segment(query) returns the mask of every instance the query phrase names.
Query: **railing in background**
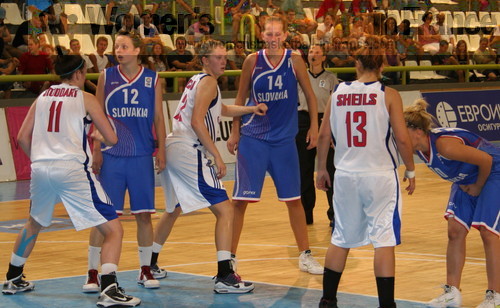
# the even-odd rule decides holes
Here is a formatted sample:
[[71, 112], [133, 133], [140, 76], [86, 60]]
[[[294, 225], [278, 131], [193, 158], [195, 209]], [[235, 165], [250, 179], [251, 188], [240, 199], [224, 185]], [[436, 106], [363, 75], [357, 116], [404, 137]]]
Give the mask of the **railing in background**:
[[[239, 33], [239, 37], [240, 41], [244, 42], [245, 46], [245, 48], [253, 51], [256, 49], [255, 38], [255, 18], [250, 14], [244, 14], [241, 18], [240, 22]], [[245, 22], [248, 18], [250, 26], [250, 48], [248, 48], [247, 43], [245, 38], [245, 34], [244, 30], [245, 26]]]
[[[482, 70], [491, 69], [500, 70], [500, 64], [484, 64], [480, 65], [451, 65], [417, 66], [394, 66], [384, 67], [384, 72], [399, 72], [422, 71], [451, 70], [465, 70], [466, 82], [469, 82], [469, 74], [471, 70]], [[0, 82], [43, 81], [59, 80], [58, 75], [47, 74], [42, 74], [38, 75], [0, 75]], [[158, 75], [162, 78], [173, 78], [176, 85], [176, 79], [180, 77], [190, 77], [200, 72], [198, 71], [178, 71], [174, 72], [159, 72]], [[336, 73], [355, 73], [355, 67], [345, 67], [343, 68], [327, 68], [326, 70]], [[224, 74], [226, 76], [237, 76], [241, 74], [241, 70], [226, 70]], [[86, 75], [88, 80], [98, 80], [99, 74], [95, 73], [89, 73]], [[406, 74], [402, 74], [401, 83], [403, 85], [407, 84]]]

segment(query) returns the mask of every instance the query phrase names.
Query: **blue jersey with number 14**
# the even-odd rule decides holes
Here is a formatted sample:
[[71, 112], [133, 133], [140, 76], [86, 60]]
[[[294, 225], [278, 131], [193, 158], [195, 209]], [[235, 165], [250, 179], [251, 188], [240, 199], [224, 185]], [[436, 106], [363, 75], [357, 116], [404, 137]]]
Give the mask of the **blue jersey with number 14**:
[[286, 49], [277, 65], [273, 66], [266, 54], [265, 50], [260, 50], [257, 54], [257, 60], [252, 75], [252, 81], [250, 97], [247, 106], [254, 106], [260, 103], [265, 103], [268, 107], [266, 116], [258, 116], [251, 114], [244, 115], [241, 119], [241, 134], [272, 143], [276, 143], [293, 140], [298, 132], [298, 96], [297, 81], [292, 60], [292, 50]]
[[105, 70], [105, 107], [107, 115], [112, 118], [112, 122], [118, 137], [118, 143], [112, 147], [104, 147], [103, 151], [111, 155], [118, 156], [139, 156], [152, 155], [155, 149], [154, 140], [152, 129], [154, 121], [155, 101], [155, 90], [158, 78], [157, 73], [151, 70], [141, 67], [137, 75], [130, 81], [120, 70], [119, 66], [115, 66]]

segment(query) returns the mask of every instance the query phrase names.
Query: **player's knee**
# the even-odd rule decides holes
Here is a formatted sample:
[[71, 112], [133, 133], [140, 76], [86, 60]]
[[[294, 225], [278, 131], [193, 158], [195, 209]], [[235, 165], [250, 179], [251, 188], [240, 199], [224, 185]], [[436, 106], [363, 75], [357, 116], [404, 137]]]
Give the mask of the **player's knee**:
[[457, 223], [453, 223], [449, 226], [448, 231], [448, 240], [450, 241], [461, 240], [465, 238], [468, 232], [466, 228], [462, 226]]
[[483, 241], [484, 242], [494, 240], [498, 240], [498, 235], [495, 234], [489, 230], [485, 227], [484, 226], [480, 226], [479, 229], [480, 234]]
[[140, 226], [151, 225], [152, 223], [151, 217], [151, 213], [139, 213], [134, 215], [138, 226]]

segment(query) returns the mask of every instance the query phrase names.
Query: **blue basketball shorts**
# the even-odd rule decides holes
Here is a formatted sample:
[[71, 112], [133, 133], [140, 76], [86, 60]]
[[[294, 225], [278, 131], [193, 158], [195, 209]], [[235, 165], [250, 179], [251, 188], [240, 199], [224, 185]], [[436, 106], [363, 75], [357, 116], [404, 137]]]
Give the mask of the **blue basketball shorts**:
[[275, 184], [279, 201], [289, 201], [300, 199], [301, 195], [300, 184], [300, 173], [297, 150], [294, 138], [285, 143], [273, 144], [246, 136], [241, 136], [238, 147], [236, 169], [235, 184], [233, 194], [233, 200], [240, 200], [254, 202], [259, 201], [266, 173], [266, 170], [270, 174]]
[[500, 236], [500, 193], [499, 189], [500, 185], [500, 174], [496, 173], [491, 173], [479, 196], [475, 197], [468, 194], [462, 190], [458, 184], [453, 184], [451, 190], [448, 206], [445, 214], [445, 218], [453, 218], [468, 230], [471, 226], [477, 228], [484, 227], [498, 236]]
[[155, 185], [154, 180], [154, 168], [152, 156], [124, 157], [120, 157], [107, 154], [103, 152], [103, 164], [100, 171], [100, 180], [104, 189], [113, 203], [118, 214], [123, 214], [125, 193], [128, 189], [130, 200], [130, 207], [132, 215], [145, 212], [155, 213], [154, 194]]

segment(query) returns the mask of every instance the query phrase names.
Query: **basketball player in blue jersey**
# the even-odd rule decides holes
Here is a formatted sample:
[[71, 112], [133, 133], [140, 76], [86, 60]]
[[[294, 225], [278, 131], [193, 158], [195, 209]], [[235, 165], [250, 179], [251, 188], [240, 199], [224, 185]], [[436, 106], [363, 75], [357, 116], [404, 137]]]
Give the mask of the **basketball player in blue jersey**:
[[[98, 173], [104, 188], [114, 205], [118, 214], [123, 212], [125, 194], [127, 190], [130, 198], [130, 209], [136, 220], [140, 267], [138, 283], [146, 288], [159, 288], [159, 282], [154, 278], [149, 267], [152, 253], [153, 233], [151, 214], [155, 213], [154, 194], [154, 168], [152, 155], [155, 149], [155, 142], [153, 134], [153, 125], [158, 141], [158, 151], [156, 157], [156, 167], [160, 173], [165, 167], [165, 141], [166, 133], [162, 105], [162, 91], [159, 85], [157, 73], [141, 66], [138, 62], [138, 58], [141, 48], [141, 39], [137, 36], [121, 31], [116, 37], [114, 49], [119, 65], [105, 70], [100, 76], [98, 82], [97, 97], [108, 115], [112, 120], [120, 141], [114, 147], [102, 147], [98, 144], [94, 143], [94, 172]], [[98, 265], [101, 237], [93, 230], [90, 237], [89, 258], [89, 269], [87, 282], [83, 288], [83, 292], [93, 292], [97, 289], [98, 283], [96, 272]]]
[[33, 290], [34, 284], [23, 279], [23, 267], [33, 248], [41, 228], [50, 226], [55, 204], [62, 201], [76, 229], [80, 230], [95, 226], [104, 237], [102, 256], [101, 294], [97, 304], [106, 307], [114, 305], [133, 306], [140, 304], [140, 299], [124, 294], [122, 289], [118, 287], [116, 276], [117, 266], [120, 256], [123, 230], [112, 204], [100, 184], [90, 170], [92, 158], [87, 138], [88, 125], [93, 122], [100, 132], [99, 137], [106, 145], [111, 146], [117, 143], [117, 137], [95, 97], [81, 90], [84, 86], [86, 73], [85, 61], [78, 55], [58, 56], [55, 65], [55, 71], [61, 78], [61, 84], [52, 86], [41, 94], [32, 105], [22, 125], [18, 135], [18, 143], [31, 160], [31, 198], [30, 217], [16, 239], [5, 283], [2, 290], [3, 294], [12, 294]]
[[337, 307], [337, 291], [350, 248], [372, 244], [375, 250], [374, 265], [380, 308], [396, 307], [394, 300], [395, 272], [395, 246], [400, 244], [401, 218], [401, 194], [397, 170], [399, 151], [406, 167], [405, 180], [409, 179], [408, 193], [412, 194], [415, 187], [415, 169], [410, 139], [405, 124], [402, 109], [402, 99], [396, 90], [383, 86], [379, 81], [383, 67], [383, 56], [378, 38], [368, 38], [364, 47], [358, 51], [356, 63], [357, 80], [353, 82], [344, 82], [337, 86], [325, 110], [325, 120], [321, 124], [318, 146], [317, 188], [325, 191], [331, 183], [326, 167], [326, 161], [332, 138], [335, 149], [334, 162], [336, 170], [335, 174], [333, 203], [335, 215], [335, 225], [326, 256], [323, 283], [323, 295], [319, 307]]
[[246, 107], [240, 106], [227, 106], [222, 104], [220, 91], [217, 85], [217, 78], [223, 74], [226, 64], [226, 49], [220, 41], [212, 40], [205, 40], [197, 49], [197, 59], [203, 67], [202, 72], [192, 77], [187, 84], [173, 118], [173, 132], [167, 137], [166, 148], [168, 159], [166, 169], [161, 174], [162, 183], [166, 196], [166, 210], [156, 228], [155, 241], [153, 245], [154, 258], [151, 262], [152, 268], [158, 271], [157, 259], [160, 251], [181, 211], [186, 213], [205, 208], [209, 208], [216, 217], [215, 236], [215, 242], [217, 251], [218, 271], [214, 289], [215, 293], [244, 293], [251, 292], [254, 288], [253, 284], [241, 280], [231, 267], [231, 241], [233, 233], [233, 207], [229, 201], [226, 191], [220, 179], [226, 174], [226, 168], [221, 156], [215, 145], [215, 141], [219, 135], [219, 123], [221, 115], [226, 116], [238, 116], [252, 112], [258, 116], [264, 115], [268, 107], [264, 104]]
[[291, 226], [300, 252], [299, 263], [300, 270], [314, 274], [323, 274], [323, 268], [313, 257], [310, 250], [305, 215], [301, 202], [300, 175], [297, 150], [295, 140], [298, 130], [298, 99], [297, 80], [303, 90], [307, 101], [311, 125], [307, 134], [308, 150], [316, 146], [318, 130], [318, 119], [316, 98], [310, 84], [305, 64], [300, 55], [283, 48], [282, 44], [287, 37], [285, 21], [274, 16], [266, 20], [262, 37], [266, 45], [265, 49], [259, 51], [248, 56], [243, 63], [239, 89], [235, 102], [236, 105], [244, 105], [246, 98], [250, 96], [246, 106], [254, 106], [263, 102], [269, 107], [266, 116], [261, 117], [249, 115], [233, 118], [233, 128], [227, 144], [229, 150], [233, 155], [237, 149], [236, 179], [233, 197], [235, 213], [232, 253], [236, 253], [243, 226], [244, 216], [248, 203], [259, 201], [266, 171], [270, 173], [276, 186], [279, 200], [286, 203], [289, 214]]
[[494, 145], [474, 133], [458, 128], [432, 128], [434, 123], [432, 115], [426, 111], [428, 104], [422, 99], [416, 101], [413, 105], [406, 108], [404, 114], [415, 153], [421, 158], [430, 169], [444, 179], [453, 182], [447, 209], [444, 215], [448, 222], [447, 275], [447, 281], [444, 287], [444, 293], [430, 302], [428, 306], [437, 307], [460, 307], [462, 302], [460, 290], [461, 275], [465, 261], [466, 251], [466, 238], [471, 226], [479, 230], [483, 242], [486, 258], [486, 267], [488, 283], [485, 299], [478, 307], [482, 308], [491, 307], [499, 307], [500, 303], [500, 191], [500, 147]]

